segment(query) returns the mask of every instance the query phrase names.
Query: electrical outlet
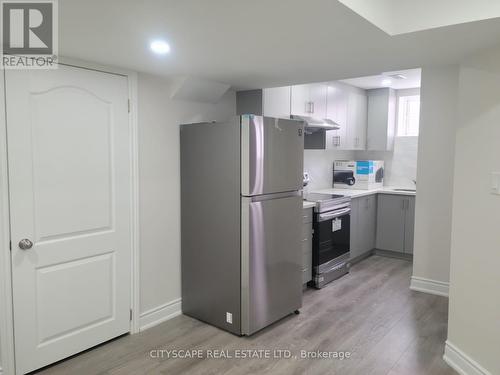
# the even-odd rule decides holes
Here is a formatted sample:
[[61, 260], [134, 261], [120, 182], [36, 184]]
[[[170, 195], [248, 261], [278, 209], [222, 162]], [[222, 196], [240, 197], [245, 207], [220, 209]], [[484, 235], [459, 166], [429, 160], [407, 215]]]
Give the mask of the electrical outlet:
[[226, 322], [230, 324], [233, 324], [233, 317], [232, 313], [226, 312]]

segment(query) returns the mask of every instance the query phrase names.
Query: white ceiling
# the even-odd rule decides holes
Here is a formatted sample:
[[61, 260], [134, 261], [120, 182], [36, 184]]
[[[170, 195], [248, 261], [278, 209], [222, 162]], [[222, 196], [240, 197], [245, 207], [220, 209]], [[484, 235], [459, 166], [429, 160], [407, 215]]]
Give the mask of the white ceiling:
[[[121, 0], [64, 0], [59, 2], [59, 38], [61, 55], [122, 67], [164, 76], [187, 75], [229, 84], [236, 88], [270, 87], [295, 83], [315, 82], [378, 74], [385, 71], [457, 62], [463, 57], [480, 49], [492, 46], [500, 41], [500, 21], [496, 19], [464, 24], [391, 37], [336, 0]], [[155, 56], [150, 52], [148, 44], [154, 38], [166, 38], [173, 50], [168, 56]]]
[[494, 0], [398, 0], [338, 0], [359, 14], [390, 35], [394, 35], [475, 21], [500, 17], [500, 1]]
[[[401, 89], [420, 88], [421, 78], [421, 69], [411, 69], [409, 70], [401, 70], [389, 72], [385, 72], [379, 75], [367, 76], [356, 78], [341, 80], [342, 82], [364, 89], [370, 89], [388, 87], [395, 89]], [[396, 74], [402, 75], [407, 78], [401, 79], [397, 79], [390, 76]]]

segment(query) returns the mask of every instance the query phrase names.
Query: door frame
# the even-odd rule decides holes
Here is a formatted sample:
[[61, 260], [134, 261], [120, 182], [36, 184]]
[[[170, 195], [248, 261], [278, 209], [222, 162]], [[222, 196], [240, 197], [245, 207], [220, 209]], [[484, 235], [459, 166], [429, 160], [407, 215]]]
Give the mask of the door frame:
[[[0, 375], [15, 374], [15, 368], [13, 300], [10, 242], [10, 225], [8, 168], [5, 83], [5, 70], [2, 70], [0, 80], [0, 301], [4, 302], [0, 309]], [[64, 65], [106, 73], [117, 74], [126, 77], [128, 82], [129, 108], [129, 125], [131, 133], [130, 144], [131, 192], [130, 196], [131, 224], [131, 315], [130, 334], [139, 333], [140, 299], [139, 295], [140, 291], [139, 236], [139, 176], [138, 145], [138, 76], [136, 72], [128, 70], [60, 56], [59, 63]]]

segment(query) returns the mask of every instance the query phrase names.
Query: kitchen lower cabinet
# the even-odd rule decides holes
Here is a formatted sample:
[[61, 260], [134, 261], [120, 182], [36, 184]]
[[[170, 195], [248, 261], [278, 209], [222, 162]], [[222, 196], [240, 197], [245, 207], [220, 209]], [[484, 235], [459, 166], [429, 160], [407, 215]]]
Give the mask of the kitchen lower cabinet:
[[378, 198], [377, 221], [376, 247], [377, 249], [409, 254], [413, 254], [414, 223], [415, 207], [415, 196], [384, 194], [379, 194]]
[[371, 195], [352, 199], [351, 204], [351, 221], [350, 258], [353, 260], [369, 252], [375, 248], [376, 231], [377, 223], [377, 195]]
[[307, 284], [308, 282], [312, 280], [312, 234], [313, 208], [307, 208], [303, 210], [303, 216], [302, 239], [302, 245], [303, 265], [302, 270], [303, 280], [303, 284]]
[[414, 238], [415, 216], [415, 197], [408, 197], [408, 201], [406, 205], [405, 226], [405, 235], [404, 252], [409, 254], [413, 254], [414, 242]]

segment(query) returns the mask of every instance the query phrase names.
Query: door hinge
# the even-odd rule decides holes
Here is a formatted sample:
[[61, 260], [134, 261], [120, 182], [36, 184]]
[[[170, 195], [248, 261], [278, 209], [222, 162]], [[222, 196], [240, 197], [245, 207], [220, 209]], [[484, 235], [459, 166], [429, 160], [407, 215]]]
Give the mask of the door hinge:
[[129, 98], [128, 100], [128, 113], [132, 112], [131, 111], [131, 103]]
[[132, 320], [132, 313], [133, 315], [132, 309], [128, 310], [130, 311], [130, 316], [129, 317], [131, 322]]
[[11, 252], [12, 249], [12, 241], [9, 241], [9, 248]]

